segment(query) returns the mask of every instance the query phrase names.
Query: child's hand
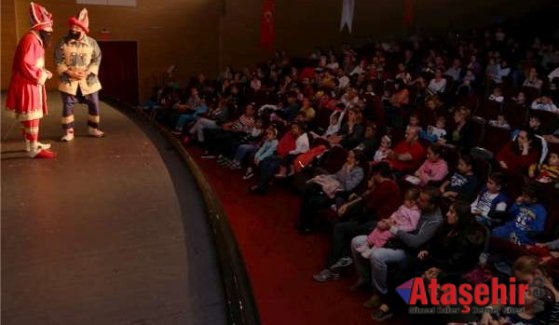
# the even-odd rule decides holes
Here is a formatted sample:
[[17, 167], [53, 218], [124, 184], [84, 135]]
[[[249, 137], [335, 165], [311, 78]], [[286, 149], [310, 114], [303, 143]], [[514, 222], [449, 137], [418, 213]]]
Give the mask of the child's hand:
[[427, 250], [423, 250], [418, 253], [417, 257], [419, 260], [423, 260], [428, 256], [429, 252]]

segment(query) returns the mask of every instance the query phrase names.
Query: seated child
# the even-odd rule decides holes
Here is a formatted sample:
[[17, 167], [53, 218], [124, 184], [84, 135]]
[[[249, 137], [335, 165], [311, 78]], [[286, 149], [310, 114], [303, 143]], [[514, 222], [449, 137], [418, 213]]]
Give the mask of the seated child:
[[422, 130], [422, 128], [420, 124], [420, 121], [417, 115], [418, 114], [411, 114], [409, 117], [408, 125], [406, 127], [406, 131], [410, 129], [415, 127], [419, 129], [420, 130]]
[[465, 154], [460, 156], [457, 167], [457, 171], [452, 175], [450, 179], [444, 182], [440, 189], [443, 197], [454, 201], [458, 199], [469, 202], [475, 197], [478, 185], [478, 180], [473, 170], [474, 168], [474, 159], [469, 155]]
[[547, 217], [547, 212], [544, 206], [538, 202], [538, 195], [536, 187], [532, 184], [528, 184], [523, 188], [522, 193], [508, 211], [511, 219], [503, 225], [493, 229], [492, 234], [493, 237], [509, 240], [514, 243], [519, 245], [534, 244], [533, 235], [544, 231], [545, 224]]
[[447, 176], [448, 172], [448, 168], [447, 163], [441, 156], [443, 150], [443, 146], [439, 144], [431, 144], [427, 150], [427, 158], [423, 164], [417, 169], [413, 176], [409, 175], [404, 178], [407, 181], [411, 183], [422, 187], [428, 185], [429, 182], [440, 182]]
[[430, 125], [427, 127], [427, 131], [423, 130], [420, 131], [420, 138], [428, 141], [432, 143], [435, 143], [440, 139], [445, 137], [447, 133], [445, 128], [446, 126], [446, 118], [443, 116], [439, 116], [436, 121], [436, 122], [435, 126]]
[[492, 227], [492, 219], [489, 213], [496, 212], [505, 212], [507, 208], [508, 198], [502, 191], [506, 181], [506, 177], [504, 174], [497, 172], [493, 172], [488, 178], [485, 186], [481, 190], [475, 201], [471, 205], [471, 211], [475, 216], [476, 220], [490, 228]]
[[[264, 142], [260, 146], [254, 155], [253, 161], [255, 166], [259, 166], [260, 162], [265, 159], [272, 156], [276, 150], [278, 143], [277, 136], [278, 130], [274, 127], [268, 127], [265, 137]], [[243, 179], [248, 180], [254, 176], [253, 168], [251, 163], [247, 169]]]
[[555, 152], [550, 152], [548, 158], [547, 164], [543, 164], [540, 166], [535, 165], [535, 164], [530, 167], [529, 172], [529, 176], [534, 179], [538, 182], [542, 183], [559, 182], [559, 154]]
[[377, 163], [387, 158], [388, 153], [391, 151], [391, 139], [388, 135], [384, 135], [381, 139], [381, 142], [379, 147], [375, 153], [374, 155], [373, 162]]
[[496, 119], [497, 120], [489, 120], [489, 125], [492, 126], [505, 129], [510, 130], [511, 128], [503, 113], [498, 113]]
[[492, 93], [488, 98], [489, 101], [493, 101], [499, 103], [503, 103], [504, 99], [504, 97], [502, 91], [500, 87], [495, 87]]
[[415, 188], [409, 188], [404, 197], [404, 203], [388, 218], [379, 221], [376, 227], [368, 236], [366, 242], [354, 249], [361, 254], [364, 258], [369, 258], [373, 247], [383, 247], [390, 238], [394, 237], [394, 234], [390, 230], [391, 226], [396, 226], [400, 231], [409, 232], [415, 230], [421, 214], [417, 203], [420, 193], [419, 189]]

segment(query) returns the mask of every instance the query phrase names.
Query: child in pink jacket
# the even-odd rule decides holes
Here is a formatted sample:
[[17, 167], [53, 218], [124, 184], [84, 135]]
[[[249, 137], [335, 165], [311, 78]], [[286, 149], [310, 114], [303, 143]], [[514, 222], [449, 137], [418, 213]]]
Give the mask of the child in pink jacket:
[[407, 176], [405, 179], [409, 182], [415, 185], [422, 187], [426, 186], [430, 182], [439, 182], [443, 180], [447, 176], [448, 172], [448, 166], [446, 161], [441, 157], [443, 148], [443, 146], [438, 144], [433, 144], [428, 147], [427, 152], [427, 158], [425, 162], [417, 169], [413, 176]]
[[404, 202], [389, 218], [378, 221], [376, 228], [368, 235], [367, 240], [364, 244], [355, 248], [356, 251], [361, 253], [364, 258], [369, 258], [373, 247], [383, 247], [390, 238], [395, 237], [389, 230], [391, 226], [397, 226], [401, 230], [405, 232], [410, 232], [416, 229], [420, 216], [420, 210], [417, 204], [420, 192], [418, 188], [409, 188], [404, 197]]

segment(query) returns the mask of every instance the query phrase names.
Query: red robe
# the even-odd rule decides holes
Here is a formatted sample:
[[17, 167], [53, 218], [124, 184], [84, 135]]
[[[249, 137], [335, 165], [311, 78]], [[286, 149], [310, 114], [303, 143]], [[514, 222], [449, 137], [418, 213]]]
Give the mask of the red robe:
[[20, 41], [16, 50], [13, 62], [11, 79], [7, 95], [6, 106], [8, 110], [13, 112], [18, 120], [23, 121], [33, 120], [42, 118], [47, 113], [46, 90], [44, 84], [47, 72], [44, 69], [45, 62], [44, 58], [45, 52], [40, 37], [34, 31], [28, 31]]

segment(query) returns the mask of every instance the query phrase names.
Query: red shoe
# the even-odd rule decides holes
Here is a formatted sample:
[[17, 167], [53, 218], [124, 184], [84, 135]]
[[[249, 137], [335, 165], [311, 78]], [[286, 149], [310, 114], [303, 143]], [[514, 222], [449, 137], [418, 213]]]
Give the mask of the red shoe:
[[51, 159], [56, 157], [56, 153], [50, 150], [46, 149], [41, 149], [32, 156], [32, 158], [39, 159]]

